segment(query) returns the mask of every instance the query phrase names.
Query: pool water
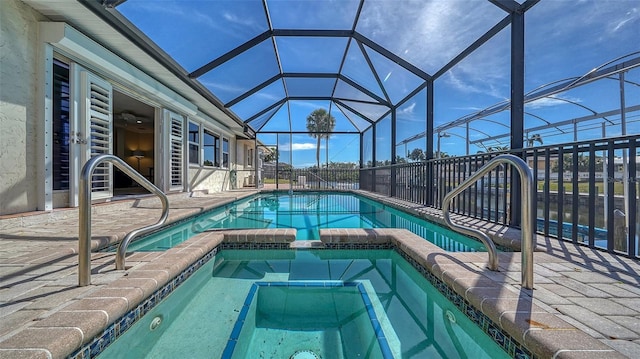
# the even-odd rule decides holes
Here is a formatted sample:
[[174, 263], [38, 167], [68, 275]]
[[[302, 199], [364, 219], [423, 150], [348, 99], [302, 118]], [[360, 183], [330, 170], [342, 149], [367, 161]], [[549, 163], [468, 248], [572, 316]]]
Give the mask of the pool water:
[[405, 228], [448, 251], [486, 251], [481, 243], [433, 223], [366, 198], [350, 193], [314, 192], [305, 192], [290, 194], [283, 192], [271, 192], [258, 194], [209, 211], [187, 222], [132, 243], [128, 249], [132, 251], [143, 251], [164, 250], [182, 242], [196, 233], [212, 229], [281, 228], [295, 228], [297, 231], [296, 240], [319, 240], [319, 230], [323, 228]]
[[143, 317], [101, 354], [100, 358], [134, 357], [139, 358], [289, 358], [297, 354], [302, 358], [378, 358], [508, 358], [507, 353], [447, 299], [394, 250], [277, 250], [259, 251], [223, 250], [195, 273], [162, 302]]
[[223, 353], [223, 357], [234, 358], [254, 358], [256, 353], [263, 353], [272, 358], [287, 358], [298, 353], [305, 353], [307, 357], [334, 358], [393, 358], [388, 342], [382, 330], [365, 285], [360, 282], [322, 281], [283, 281], [279, 282], [255, 282], [248, 295]]

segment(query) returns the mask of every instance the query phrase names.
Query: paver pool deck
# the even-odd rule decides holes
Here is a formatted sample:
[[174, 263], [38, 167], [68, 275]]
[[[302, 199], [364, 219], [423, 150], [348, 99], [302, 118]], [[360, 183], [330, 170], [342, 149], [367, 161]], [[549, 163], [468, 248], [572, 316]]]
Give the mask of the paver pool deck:
[[[497, 273], [485, 269], [487, 253], [456, 253], [440, 251], [417, 236], [397, 230], [366, 231], [355, 230], [323, 230], [323, 238], [333, 242], [380, 240], [387, 238], [433, 273], [539, 357], [576, 358], [640, 358], [640, 261], [553, 239], [537, 236], [537, 250], [534, 255], [534, 291], [520, 288], [520, 252], [499, 253], [500, 268]], [[127, 271], [115, 271], [114, 253], [96, 252], [92, 253], [92, 285], [78, 287], [78, 209], [63, 209], [45, 213], [31, 213], [0, 217], [0, 358], [63, 358], [97, 335], [108, 325], [202, 255], [222, 242], [224, 235], [218, 232], [204, 233], [167, 252], [135, 253], [127, 257]], [[160, 214], [160, 202], [151, 196], [92, 206], [92, 247], [98, 248], [123, 238], [129, 231], [156, 221]], [[176, 221], [256, 192], [248, 189], [215, 194], [170, 195], [170, 221]], [[419, 213], [436, 221], [441, 219], [440, 211], [368, 193], [357, 191], [393, 206]], [[466, 225], [484, 229], [494, 236], [508, 239], [518, 232], [475, 220], [463, 219]], [[294, 242], [295, 246], [308, 247], [322, 244]], [[243, 238], [255, 236], [258, 231], [243, 233]]]

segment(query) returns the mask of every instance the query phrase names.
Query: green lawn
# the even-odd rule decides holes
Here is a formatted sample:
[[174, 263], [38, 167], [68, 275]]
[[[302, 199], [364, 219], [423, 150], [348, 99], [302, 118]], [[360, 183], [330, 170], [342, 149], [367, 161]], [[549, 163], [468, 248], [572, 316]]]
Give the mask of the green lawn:
[[[589, 193], [589, 186], [588, 182], [578, 182], [578, 193]], [[623, 195], [623, 183], [619, 182], [614, 182], [614, 194], [619, 195]], [[573, 184], [570, 182], [563, 182], [564, 193], [569, 193], [573, 191]], [[601, 182], [596, 182], [596, 187], [597, 193], [602, 194], [604, 193], [604, 188], [605, 184]], [[558, 182], [551, 182], [549, 188], [551, 192], [558, 192]], [[538, 181], [538, 191], [544, 191], [544, 181]]]
[[[274, 178], [263, 178], [263, 183], [266, 184], [274, 184], [276, 183], [276, 179]], [[278, 183], [281, 184], [289, 184], [291, 180], [287, 179], [279, 179]]]

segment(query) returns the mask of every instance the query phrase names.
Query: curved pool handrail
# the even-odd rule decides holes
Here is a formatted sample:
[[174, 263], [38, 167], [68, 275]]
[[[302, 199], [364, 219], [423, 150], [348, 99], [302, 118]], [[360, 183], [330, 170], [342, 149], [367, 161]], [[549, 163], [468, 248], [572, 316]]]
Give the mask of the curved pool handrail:
[[158, 188], [143, 176], [131, 167], [123, 160], [114, 155], [108, 154], [104, 154], [90, 158], [83, 167], [80, 175], [79, 198], [79, 286], [86, 286], [91, 284], [91, 247], [90, 243], [91, 239], [91, 178], [96, 167], [104, 162], [110, 163], [114, 165], [143, 187], [160, 198], [162, 205], [162, 213], [158, 222], [152, 225], [146, 226], [133, 231], [126, 235], [119, 245], [117, 250], [116, 259], [116, 269], [121, 270], [125, 269], [125, 257], [128, 244], [137, 236], [155, 230], [163, 225], [168, 217], [169, 207], [169, 202], [167, 196]]
[[535, 218], [533, 178], [532, 170], [527, 165], [525, 161], [515, 155], [507, 154], [503, 154], [492, 159], [444, 197], [442, 209], [445, 221], [449, 227], [462, 233], [479, 239], [487, 248], [489, 256], [488, 268], [494, 271], [498, 269], [498, 260], [496, 247], [492, 240], [483, 232], [477, 229], [469, 228], [453, 223], [450, 218], [449, 208], [453, 198], [464, 191], [482, 177], [499, 165], [505, 163], [510, 164], [516, 168], [521, 178], [522, 221], [521, 228], [522, 237], [521, 242], [522, 264], [522, 279], [521, 284], [524, 288], [533, 289], [533, 249], [535, 246], [535, 237], [534, 228]]

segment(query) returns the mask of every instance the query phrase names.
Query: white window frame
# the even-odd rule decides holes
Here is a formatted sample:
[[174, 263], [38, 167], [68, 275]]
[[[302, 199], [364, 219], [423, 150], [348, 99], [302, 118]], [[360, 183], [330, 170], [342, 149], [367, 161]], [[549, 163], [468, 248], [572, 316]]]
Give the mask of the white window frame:
[[253, 165], [253, 147], [249, 145], [246, 144], [242, 147], [244, 148], [245, 160], [244, 165], [247, 167], [252, 167]]
[[[204, 167], [213, 168], [221, 168], [221, 141], [222, 137], [219, 133], [215, 131], [210, 128], [203, 126], [201, 139], [202, 157], [201, 165]], [[205, 136], [209, 136], [213, 137], [213, 164], [209, 165], [205, 164], [205, 161], [208, 161], [210, 159], [205, 159], [205, 147], [208, 146], [204, 144]], [[216, 144], [216, 139], [217, 141], [217, 147]]]
[[[202, 159], [203, 155], [202, 150], [202, 137], [203, 133], [201, 124], [193, 121], [188, 121], [188, 126], [187, 130], [188, 134], [188, 157], [189, 155], [188, 164], [191, 166], [202, 166]], [[198, 127], [197, 136], [198, 134], [197, 142], [191, 140], [191, 126], [194, 125]], [[197, 158], [195, 162], [192, 162], [191, 153], [191, 145], [196, 146]]]
[[[225, 136], [221, 136], [221, 140], [220, 142], [221, 146], [220, 151], [221, 155], [220, 162], [220, 167], [223, 168], [228, 169], [230, 166], [230, 149], [231, 143], [228, 137]], [[226, 140], [227, 146], [226, 152], [225, 151], [224, 146]], [[224, 157], [225, 159], [225, 154], [226, 154], [227, 162], [225, 166], [225, 164]]]

